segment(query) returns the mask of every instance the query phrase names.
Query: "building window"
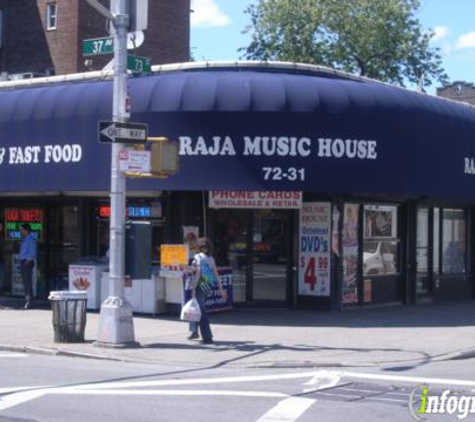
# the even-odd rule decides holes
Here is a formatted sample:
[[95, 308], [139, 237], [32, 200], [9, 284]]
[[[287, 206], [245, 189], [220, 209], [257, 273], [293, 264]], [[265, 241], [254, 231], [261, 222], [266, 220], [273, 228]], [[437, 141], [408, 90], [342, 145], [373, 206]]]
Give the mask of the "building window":
[[442, 272], [445, 274], [459, 274], [465, 272], [466, 262], [466, 228], [465, 213], [463, 210], [449, 209], [444, 209], [442, 215], [443, 220], [442, 231]]
[[364, 232], [363, 255], [363, 271], [364, 275], [382, 275], [397, 274], [399, 271], [399, 258], [400, 240], [397, 233], [397, 206], [366, 205], [364, 208]]
[[46, 26], [47, 30], [53, 30], [57, 28], [57, 4], [58, 3], [54, 2], [52, 3], [48, 3], [47, 5], [46, 22]]

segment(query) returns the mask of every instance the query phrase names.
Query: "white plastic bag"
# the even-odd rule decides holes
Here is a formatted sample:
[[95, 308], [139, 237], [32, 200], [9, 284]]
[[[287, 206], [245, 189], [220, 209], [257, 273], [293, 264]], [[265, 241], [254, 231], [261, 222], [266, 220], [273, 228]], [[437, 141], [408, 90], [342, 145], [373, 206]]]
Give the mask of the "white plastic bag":
[[196, 299], [192, 299], [189, 301], [182, 307], [180, 319], [185, 321], [194, 322], [199, 322], [201, 318], [201, 312], [198, 301]]

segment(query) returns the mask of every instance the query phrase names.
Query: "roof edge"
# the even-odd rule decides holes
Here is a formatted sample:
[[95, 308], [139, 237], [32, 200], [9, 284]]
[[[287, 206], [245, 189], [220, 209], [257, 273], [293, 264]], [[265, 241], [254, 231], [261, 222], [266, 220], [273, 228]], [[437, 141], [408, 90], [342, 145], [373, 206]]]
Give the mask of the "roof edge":
[[[213, 70], [216, 69], [271, 69], [297, 73], [302, 72], [318, 75], [326, 75], [343, 79], [361, 82], [378, 84], [434, 99], [438, 99], [442, 101], [474, 108], [474, 105], [453, 100], [447, 98], [415, 91], [399, 86], [362, 76], [352, 74], [324, 66], [294, 62], [270, 61], [232, 61], [219, 60], [215, 61], [202, 61], [157, 65], [152, 66], [152, 74], [163, 74], [184, 71]], [[113, 79], [114, 73], [113, 68], [104, 70], [64, 75], [35, 78], [23, 80], [9, 81], [0, 82], [0, 91], [42, 86], [68, 82], [101, 81], [109, 80]]]

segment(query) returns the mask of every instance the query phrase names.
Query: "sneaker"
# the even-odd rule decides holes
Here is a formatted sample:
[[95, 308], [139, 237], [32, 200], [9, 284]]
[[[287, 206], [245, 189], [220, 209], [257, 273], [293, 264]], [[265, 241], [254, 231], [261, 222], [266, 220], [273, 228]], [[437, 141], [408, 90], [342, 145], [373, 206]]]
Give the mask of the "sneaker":
[[199, 337], [198, 333], [194, 332], [192, 333], [188, 336], [188, 340], [192, 340], [200, 338]]
[[202, 342], [202, 344], [212, 344], [214, 343], [213, 340], [214, 339], [203, 339]]
[[27, 299], [24, 305], [24, 309], [30, 309], [34, 306], [33, 305], [32, 301], [28, 299], [28, 301]]

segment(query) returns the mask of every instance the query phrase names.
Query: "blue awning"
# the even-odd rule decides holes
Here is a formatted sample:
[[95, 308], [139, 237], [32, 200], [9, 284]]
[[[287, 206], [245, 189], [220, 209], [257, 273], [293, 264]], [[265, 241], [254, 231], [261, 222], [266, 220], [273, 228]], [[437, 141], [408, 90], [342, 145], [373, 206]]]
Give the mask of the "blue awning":
[[[368, 80], [316, 72], [286, 71], [269, 68], [196, 69], [192, 71], [179, 71], [129, 79], [129, 89], [132, 100], [132, 122], [148, 123], [151, 136], [167, 136], [180, 144], [181, 173], [166, 180], [136, 180], [128, 182], [128, 188], [136, 190], [294, 190], [327, 193], [366, 193], [433, 196], [472, 199], [475, 194], [475, 108]], [[98, 121], [111, 119], [112, 81], [91, 81], [0, 91], [0, 192], [53, 192], [108, 191], [110, 183], [110, 146], [98, 143]]]

